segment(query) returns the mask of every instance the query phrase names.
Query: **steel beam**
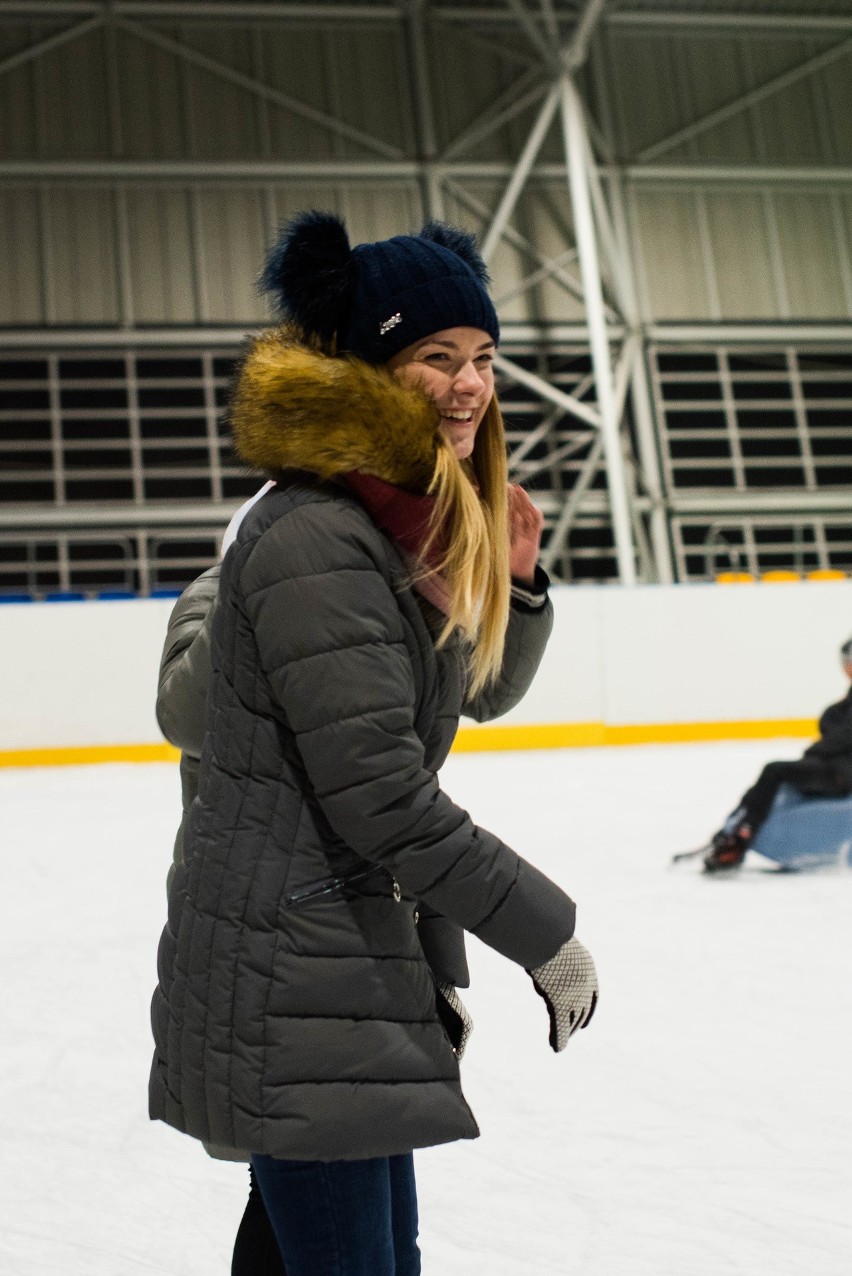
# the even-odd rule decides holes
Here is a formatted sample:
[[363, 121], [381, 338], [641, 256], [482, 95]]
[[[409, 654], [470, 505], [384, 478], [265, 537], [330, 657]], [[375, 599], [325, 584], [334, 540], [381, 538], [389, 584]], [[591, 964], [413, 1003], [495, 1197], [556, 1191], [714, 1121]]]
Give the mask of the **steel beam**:
[[583, 122], [581, 101], [568, 74], [561, 79], [561, 106], [571, 200], [585, 299], [586, 313], [601, 422], [609, 494], [620, 581], [627, 586], [636, 584], [636, 565], [626, 477], [613, 389], [609, 334], [607, 329], [594, 223], [586, 169], [589, 149]]
[[281, 162], [272, 160], [196, 161], [192, 160], [162, 161], [104, 160], [0, 161], [0, 180], [66, 183], [70, 181], [95, 182], [104, 185], [120, 182], [145, 184], [175, 181], [187, 187], [208, 182], [220, 184], [264, 184], [278, 180], [333, 181], [411, 181], [417, 179], [419, 167], [416, 161], [342, 160]]
[[[186, 502], [139, 506], [119, 503], [90, 505], [79, 503], [61, 508], [0, 506], [0, 530], [6, 532], [31, 530], [41, 532], [59, 529], [87, 529], [107, 527], [117, 531], [161, 527], [189, 527], [194, 529], [214, 531], [218, 525], [225, 527], [242, 500], [237, 499], [231, 502]], [[582, 499], [579, 512], [602, 516], [609, 514], [607, 493], [588, 490]], [[535, 502], [545, 514], [559, 514], [564, 506], [552, 493], [535, 493]], [[646, 498], [637, 497], [636, 509], [644, 513], [649, 505]]]
[[831, 344], [849, 344], [852, 340], [852, 323], [845, 321], [831, 323], [771, 323], [749, 322], [707, 323], [655, 323], [648, 326], [647, 337], [655, 343], [694, 346], [786, 343], [800, 345]]
[[[416, 161], [406, 158], [391, 160], [229, 160], [217, 161], [189, 160], [114, 160], [106, 157], [96, 160], [0, 160], [0, 181], [95, 181], [105, 185], [114, 181], [171, 182], [265, 183], [276, 180], [335, 181], [416, 180], [419, 169]], [[676, 184], [682, 186], [719, 184], [813, 186], [847, 186], [852, 184], [852, 166], [829, 166], [792, 167], [757, 165], [627, 165], [622, 167], [606, 164], [597, 167], [603, 181], [623, 176], [632, 183]], [[436, 172], [442, 181], [502, 181], [510, 179], [517, 166], [506, 162], [444, 161], [435, 163]], [[532, 165], [528, 182], [558, 183], [567, 181], [567, 165], [549, 162]]]
[[540, 0], [541, 17], [549, 40], [553, 42], [554, 46], [560, 46], [561, 40], [558, 19], [554, 5], [554, 0]]
[[[116, 0], [116, 10], [123, 16], [160, 20], [242, 22], [248, 21], [340, 23], [398, 23], [402, 17], [396, 4], [301, 3], [297, 0], [179, 0]], [[674, 30], [721, 32], [740, 30], [777, 36], [799, 36], [808, 32], [840, 32], [852, 30], [852, 15], [808, 14], [806, 0], [802, 0], [800, 13], [679, 11], [675, 8], [652, 10], [617, 10], [604, 15], [603, 20], [608, 26], [666, 32]], [[0, 0], [0, 15], [25, 21], [70, 16], [86, 16], [101, 12], [102, 0]], [[505, 5], [476, 7], [462, 4], [431, 7], [429, 16], [443, 23], [503, 26], [517, 24], [517, 17]]]
[[0, 0], [0, 16], [14, 18], [24, 22], [42, 18], [54, 21], [58, 18], [71, 17], [80, 17], [103, 14], [103, 0]]
[[[548, 90], [548, 85], [538, 83], [518, 95], [517, 82], [474, 121], [444, 149], [441, 157], [444, 162], [454, 159], [465, 150], [475, 146], [544, 97]], [[523, 76], [522, 81], [531, 81], [532, 76]], [[505, 106], [500, 105], [505, 99]]]
[[424, 0], [400, 0], [400, 5], [405, 15], [405, 30], [410, 72], [412, 111], [415, 125], [422, 212], [425, 220], [443, 217], [443, 201], [440, 179], [436, 172], [437, 140], [433, 99], [424, 26]]
[[513, 381], [533, 390], [539, 397], [560, 407], [566, 412], [599, 429], [601, 425], [601, 414], [590, 405], [559, 389], [541, 377], [516, 364], [504, 355], [498, 353], [494, 360], [495, 369]]
[[600, 465], [604, 447], [603, 437], [599, 434], [593, 443], [583, 468], [565, 502], [560, 512], [547, 546], [541, 555], [541, 565], [545, 571], [550, 571], [558, 557], [565, 552], [565, 544], [571, 528], [576, 520]]
[[554, 266], [561, 266], [577, 262], [577, 249], [571, 248], [545, 264], [537, 270], [524, 278], [517, 284], [500, 294], [494, 297], [494, 305], [498, 309], [509, 301], [521, 295], [549, 279]]
[[8, 56], [0, 62], [0, 76], [72, 41], [80, 38], [101, 26], [104, 18], [100, 13], [87, 20], [58, 32]]
[[524, 0], [506, 0], [507, 5], [521, 29], [527, 37], [530, 44], [541, 57], [543, 66], [555, 73], [559, 68], [558, 51], [553, 49], [545, 36], [538, 26], [533, 16], [526, 7]]
[[726, 489], [702, 489], [692, 492], [685, 490], [670, 493], [669, 506], [674, 515], [694, 514], [754, 516], [802, 514], [817, 514], [823, 512], [841, 512], [852, 518], [852, 490], [848, 489], [827, 489], [817, 493], [797, 490], [752, 490], [741, 493], [733, 493]]
[[518, 159], [517, 163], [486, 232], [481, 240], [480, 250], [484, 261], [489, 262], [502, 236], [509, 219], [512, 214], [558, 108], [560, 100], [560, 90], [557, 83], [549, 91]]
[[[548, 259], [528, 240], [508, 224], [504, 231], [504, 238], [517, 249], [545, 268], [552, 279], [578, 300], [583, 301], [582, 283], [557, 264], [555, 259]], [[449, 184], [453, 193], [460, 202], [477, 216], [488, 218], [490, 213], [486, 206], [468, 191], [452, 180]], [[608, 309], [608, 317], [619, 323], [619, 318], [615, 312]]]
[[683, 185], [741, 184], [746, 185], [816, 185], [826, 183], [845, 185], [852, 183], [852, 167], [839, 165], [781, 166], [746, 164], [685, 164], [664, 165], [648, 164], [628, 164], [620, 168], [612, 165], [602, 166], [600, 170], [602, 178], [622, 176], [634, 183], [650, 182]]
[[[509, 454], [508, 462], [510, 473], [516, 466], [520, 467], [530, 451], [544, 441], [557, 422], [564, 414], [561, 408], [553, 407], [544, 419], [531, 431], [525, 434], [521, 443]], [[590, 431], [577, 436], [578, 446], [587, 446], [595, 438], [595, 431]]]
[[[240, 326], [147, 326], [127, 331], [113, 326], [78, 326], [0, 327], [0, 349], [26, 350], [119, 348], [125, 346], [231, 349], [239, 347], [247, 334], [261, 331], [265, 325], [247, 323]], [[739, 347], [748, 345], [849, 346], [852, 342], [852, 322], [840, 321], [836, 323], [728, 323], [693, 324], [689, 323], [651, 324], [646, 328], [646, 337], [651, 342], [679, 348], [703, 348], [714, 345]], [[530, 344], [544, 341], [556, 344], [585, 345], [588, 337], [585, 323], [505, 321], [502, 325], [504, 350], [514, 343]], [[610, 325], [610, 335], [619, 342], [626, 334], [622, 325]]]
[[591, 438], [585, 433], [581, 437], [574, 438], [561, 445], [540, 459], [533, 462], [514, 462], [520, 483], [525, 483], [533, 477], [544, 471], [557, 469], [565, 460], [588, 447], [598, 435]]
[[79, 528], [108, 527], [117, 531], [158, 526], [186, 526], [211, 527], [221, 522], [225, 525], [242, 501], [236, 500], [232, 502], [187, 502], [140, 506], [121, 503], [89, 505], [75, 503], [73, 507], [57, 508], [24, 508], [0, 507], [0, 528], [42, 531], [61, 528]]
[[625, 255], [629, 250], [625, 241], [620, 246], [616, 241], [611, 211], [607, 204], [587, 133], [584, 139], [587, 181], [595, 215], [597, 232], [601, 239], [605, 254], [611, 268], [618, 304], [623, 313], [631, 309], [628, 294], [632, 287], [627, 281], [628, 268]]
[[565, 63], [570, 70], [578, 70], [585, 62], [588, 55], [589, 45], [595, 29], [603, 14], [606, 0], [586, 0], [585, 4], [569, 42], [564, 57]]
[[[310, 21], [324, 24], [373, 22], [396, 23], [402, 18], [398, 6], [391, 4], [313, 4], [276, 0], [244, 0], [155, 0], [115, 0], [114, 9], [118, 16], [151, 20], [187, 21], [254, 22], [266, 20], [277, 23], [292, 21]], [[16, 17], [23, 21], [40, 18], [53, 19], [57, 16], [81, 16], [103, 12], [104, 0], [0, 0], [0, 16]]]
[[[625, 344], [625, 352], [632, 345], [632, 356], [629, 384], [639, 466], [643, 485], [651, 501], [649, 525], [657, 581], [670, 584], [674, 579], [674, 568], [658, 449], [660, 432], [657, 425], [646, 365], [646, 341], [632, 260], [624, 190], [621, 182], [613, 181], [609, 189], [612, 213], [612, 229], [619, 281], [619, 291], [630, 336]], [[603, 195], [599, 192], [597, 199], [603, 203]]]
[[715, 35], [721, 32], [741, 31], [800, 38], [804, 33], [839, 32], [852, 30], [852, 16], [807, 14], [808, 0], [801, 0], [801, 13], [738, 13], [713, 11], [641, 10], [634, 11], [624, 10], [611, 12], [605, 19], [607, 26], [657, 30], [667, 34], [677, 31], [688, 32], [706, 30]]
[[[238, 327], [209, 325], [140, 327], [129, 331], [116, 327], [93, 326], [65, 327], [52, 323], [47, 326], [16, 328], [0, 328], [0, 350], [7, 349], [40, 351], [58, 349], [115, 349], [130, 345], [150, 349], [156, 347], [166, 348], [238, 350], [246, 336], [262, 330], [266, 325], [262, 323], [247, 323]], [[537, 344], [544, 339], [556, 344], [584, 346], [587, 340], [585, 323], [533, 323], [522, 321], [506, 321], [501, 324], [504, 348], [514, 343]], [[620, 329], [613, 329], [613, 335], [618, 338], [622, 335]]]

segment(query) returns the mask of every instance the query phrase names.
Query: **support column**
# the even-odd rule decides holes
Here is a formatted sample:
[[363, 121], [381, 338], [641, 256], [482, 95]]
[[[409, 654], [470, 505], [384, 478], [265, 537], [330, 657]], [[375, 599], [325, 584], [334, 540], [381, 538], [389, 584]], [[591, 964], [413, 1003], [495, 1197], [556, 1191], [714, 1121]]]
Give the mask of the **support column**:
[[561, 80], [561, 106], [571, 202], [585, 298], [587, 321], [600, 417], [611, 513], [620, 581], [627, 586], [636, 584], [637, 576], [629, 499], [613, 385], [613, 376], [595, 231], [591, 205], [587, 168], [588, 145], [580, 100], [569, 75], [565, 74]]
[[645, 334], [637, 296], [635, 278], [632, 266], [623, 187], [618, 174], [613, 174], [610, 186], [610, 195], [616, 239], [622, 264], [626, 309], [625, 318], [630, 330], [638, 338], [633, 363], [631, 382], [631, 395], [639, 462], [643, 483], [652, 503], [649, 521], [649, 528], [657, 581], [664, 584], [673, 583], [675, 576], [672, 556], [665, 496], [658, 458], [658, 436], [646, 364], [647, 354]]
[[428, 59], [423, 0], [405, 0], [404, 6], [408, 52], [411, 71], [412, 95], [418, 158], [418, 174], [423, 220], [444, 219], [444, 204], [439, 172], [436, 160], [438, 151], [431, 77]]

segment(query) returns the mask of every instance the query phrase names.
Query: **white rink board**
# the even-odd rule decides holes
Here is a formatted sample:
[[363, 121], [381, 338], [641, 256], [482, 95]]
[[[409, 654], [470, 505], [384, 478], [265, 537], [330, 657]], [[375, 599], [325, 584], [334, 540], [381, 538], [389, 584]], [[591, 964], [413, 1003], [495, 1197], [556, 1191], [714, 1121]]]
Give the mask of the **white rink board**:
[[[630, 724], [811, 718], [845, 691], [836, 655], [838, 647], [852, 632], [852, 585], [851, 581], [729, 586], [557, 587], [552, 591], [556, 612], [555, 630], [536, 681], [522, 704], [500, 721], [517, 724], [578, 723]], [[157, 671], [171, 600], [140, 600], [132, 601], [5, 605], [0, 608], [0, 660], [7, 675], [0, 703], [0, 750], [158, 743], [161, 739], [154, 715]]]

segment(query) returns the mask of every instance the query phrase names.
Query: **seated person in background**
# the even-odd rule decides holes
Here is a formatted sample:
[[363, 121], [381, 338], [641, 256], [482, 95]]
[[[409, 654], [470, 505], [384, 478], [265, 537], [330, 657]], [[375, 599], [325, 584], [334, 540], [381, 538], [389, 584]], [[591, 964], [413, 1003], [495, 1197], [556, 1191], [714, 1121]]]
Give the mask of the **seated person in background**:
[[[743, 796], [723, 827], [713, 838], [704, 861], [705, 872], [715, 872], [739, 867], [759, 828], [768, 815], [779, 787], [787, 783], [807, 796], [840, 797], [852, 793], [852, 686], [844, 699], [826, 708], [819, 721], [820, 738], [806, 749], [801, 759], [793, 761], [774, 761], [766, 765], [755, 783]], [[852, 681], [852, 637], [839, 650], [845, 675]]]

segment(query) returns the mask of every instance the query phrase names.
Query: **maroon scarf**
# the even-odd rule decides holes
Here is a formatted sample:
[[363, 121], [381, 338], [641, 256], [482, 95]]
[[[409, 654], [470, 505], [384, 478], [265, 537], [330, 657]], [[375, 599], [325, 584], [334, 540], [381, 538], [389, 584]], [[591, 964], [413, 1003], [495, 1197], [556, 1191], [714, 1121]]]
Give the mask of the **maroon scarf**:
[[413, 586], [446, 615], [449, 610], [449, 589], [444, 578], [435, 573], [422, 578], [417, 575], [417, 567], [433, 569], [439, 565], [445, 551], [440, 534], [426, 550], [435, 497], [411, 493], [374, 476], [351, 470], [342, 477], [363, 505], [378, 528], [388, 533], [402, 550], [414, 573]]

